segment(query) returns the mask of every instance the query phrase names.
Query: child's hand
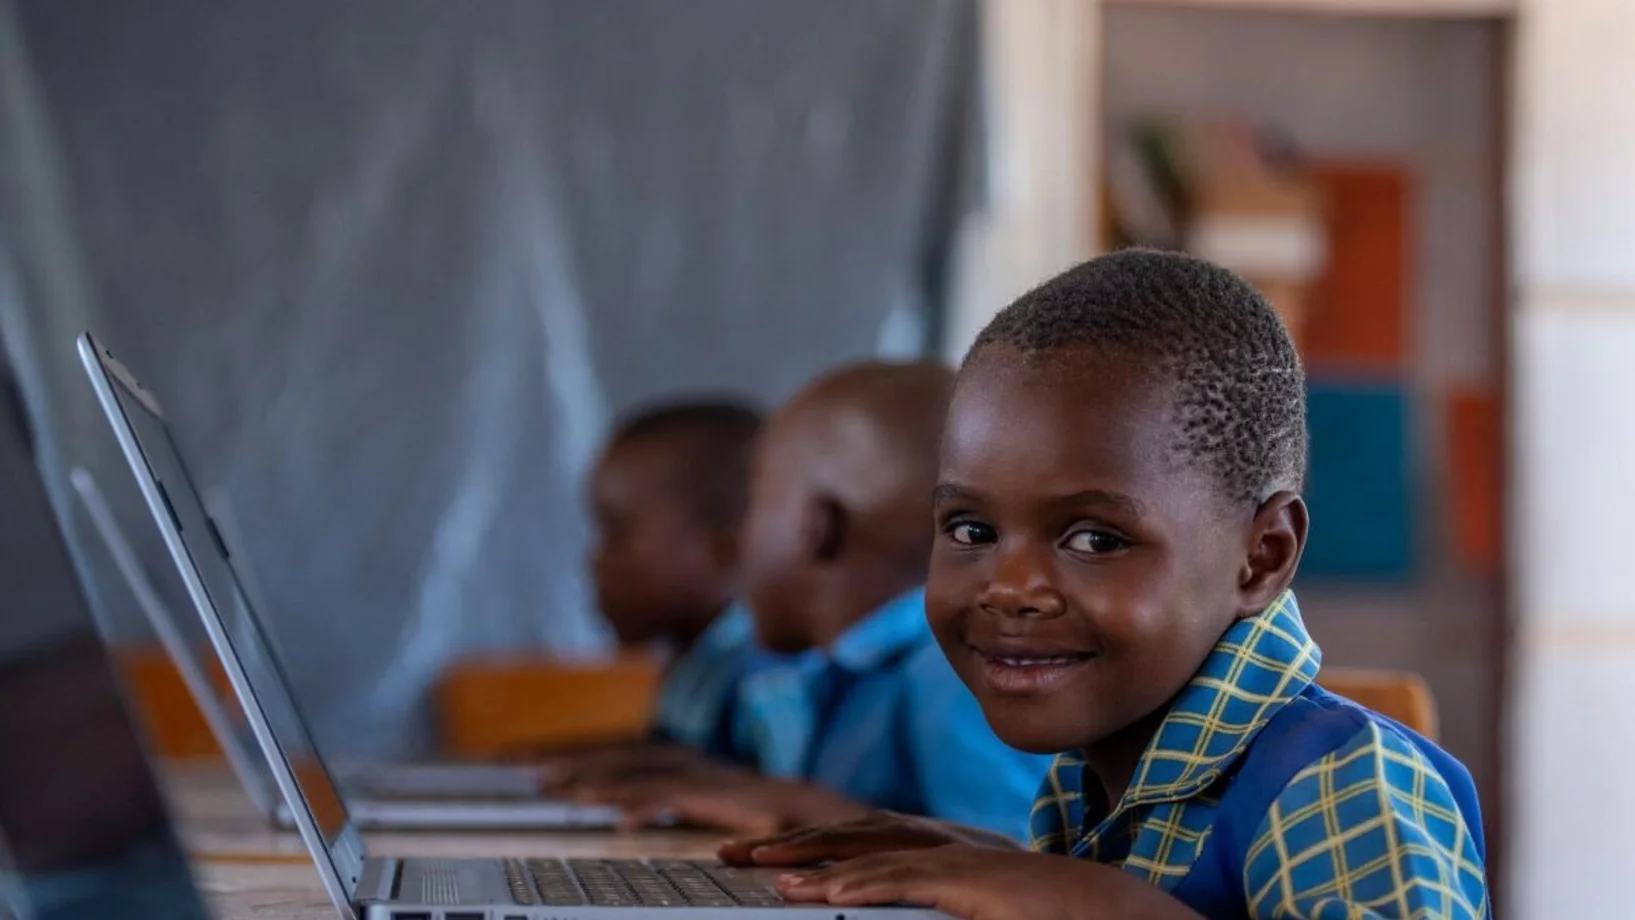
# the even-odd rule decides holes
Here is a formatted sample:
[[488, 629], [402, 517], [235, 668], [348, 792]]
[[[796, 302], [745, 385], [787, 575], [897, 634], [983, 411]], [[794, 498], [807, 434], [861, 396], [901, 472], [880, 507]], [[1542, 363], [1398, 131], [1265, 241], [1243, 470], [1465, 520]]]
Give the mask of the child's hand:
[[564, 792], [586, 784], [625, 782], [637, 778], [670, 773], [679, 773], [713, 765], [704, 755], [684, 747], [643, 744], [581, 751], [542, 758], [539, 763], [544, 775], [543, 788], [545, 792]]
[[877, 854], [843, 862], [828, 868], [783, 876], [776, 882], [781, 893], [791, 901], [814, 901], [847, 906], [907, 904], [926, 906], [965, 920], [1077, 920], [1084, 917], [1140, 918], [1144, 920], [1200, 920], [1199, 915], [1158, 889], [1111, 866], [1058, 856], [957, 845], [933, 849]]
[[599, 785], [584, 789], [581, 798], [618, 806], [626, 811], [625, 826], [642, 827], [679, 822], [686, 824], [716, 828], [739, 834], [765, 836], [803, 825], [845, 820], [867, 813], [865, 807], [839, 795], [805, 783], [776, 780], [722, 767], [671, 778], [639, 780], [618, 784]]
[[999, 834], [933, 819], [880, 811], [850, 822], [798, 829], [774, 836], [728, 842], [721, 849], [718, 856], [725, 862], [736, 865], [795, 866], [850, 859], [873, 853], [931, 848], [954, 844], [1009, 850], [1020, 849], [1015, 842]]

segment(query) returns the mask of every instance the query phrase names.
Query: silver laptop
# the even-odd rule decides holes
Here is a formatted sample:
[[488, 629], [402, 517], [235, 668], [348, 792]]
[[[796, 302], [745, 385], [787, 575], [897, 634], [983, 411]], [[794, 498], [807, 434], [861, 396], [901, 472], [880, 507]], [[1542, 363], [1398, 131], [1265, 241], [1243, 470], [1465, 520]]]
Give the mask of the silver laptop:
[[330, 896], [342, 917], [372, 920], [597, 920], [656, 910], [695, 920], [718, 920], [724, 914], [756, 920], [933, 920], [947, 915], [914, 907], [854, 908], [784, 903], [771, 884], [780, 870], [731, 868], [712, 862], [673, 860], [433, 859], [370, 859], [347, 805], [297, 713], [272, 648], [220, 546], [208, 537], [209, 523], [161, 422], [157, 404], [127, 376], [87, 334], [80, 339], [80, 353], [98, 388], [139, 485], [181, 577], [243, 707], [247, 721]]
[[[471, 826], [473, 816], [482, 827], [525, 827], [606, 826], [617, 818], [617, 811], [544, 799], [539, 793], [544, 776], [542, 769], [526, 766], [425, 763], [337, 763], [336, 775], [360, 825], [367, 828]], [[255, 806], [276, 826], [291, 827], [292, 818], [279, 800], [271, 779], [231, 699], [223, 698], [199, 657], [207, 639], [195, 616], [190, 630], [186, 619], [175, 617], [157, 592], [90, 473], [76, 468], [69, 477], [93, 526], [131, 592], [176, 667], [229, 764]], [[511, 800], [531, 803], [528, 809], [498, 808]], [[483, 803], [474, 810], [461, 808], [460, 799]], [[550, 808], [532, 808], [533, 803], [549, 804]]]
[[[552, 829], [612, 827], [622, 817], [618, 809], [541, 797], [541, 772], [522, 766], [433, 764], [359, 765], [344, 770], [342, 787], [358, 825], [371, 829]], [[239, 616], [261, 629], [247, 591], [174, 446], [155, 398], [85, 335], [79, 345], [94, 387], [130, 465], [147, 495], [150, 485], [158, 500], [149, 505], [161, 522], [177, 525], [183, 549], [216, 560], [236, 592], [217, 601], [233, 605]], [[197, 629], [187, 630], [161, 600], [91, 477], [77, 470], [71, 479], [99, 535], [175, 664], [246, 791], [271, 822], [288, 827], [293, 818], [279, 800], [264, 758], [254, 756], [232, 710], [249, 708], [241, 699], [239, 708], [219, 695], [198, 655]], [[281, 669], [269, 661], [265, 677], [281, 700], [288, 700], [288, 718], [306, 726]], [[185, 509], [198, 518], [191, 530], [178, 516]]]
[[32, 432], [0, 346], [0, 535], [0, 737], [0, 918], [20, 920], [206, 920], [209, 916], [194, 884], [188, 860], [170, 824], [168, 809], [105, 645], [36, 464]]
[[[484, 764], [464, 762], [390, 762], [338, 760], [331, 764], [345, 793], [366, 798], [440, 798], [463, 797], [482, 800], [498, 798], [541, 799], [540, 789], [549, 772], [544, 766], [520, 764]], [[245, 545], [229, 504], [218, 495], [215, 502], [208, 493], [200, 497], [215, 533], [223, 540], [223, 552], [231, 559], [232, 548]], [[252, 570], [239, 564], [233, 568], [254, 611], [269, 609]], [[617, 816], [611, 811], [575, 806], [575, 815], [600, 827]], [[194, 626], [189, 647], [195, 654], [209, 643], [195, 616], [182, 620]], [[233, 707], [234, 701], [217, 693], [211, 695], [222, 705]], [[157, 609], [161, 615], [172, 616], [169, 607], [161, 603]], [[239, 734], [241, 746], [250, 742], [241, 730]]]

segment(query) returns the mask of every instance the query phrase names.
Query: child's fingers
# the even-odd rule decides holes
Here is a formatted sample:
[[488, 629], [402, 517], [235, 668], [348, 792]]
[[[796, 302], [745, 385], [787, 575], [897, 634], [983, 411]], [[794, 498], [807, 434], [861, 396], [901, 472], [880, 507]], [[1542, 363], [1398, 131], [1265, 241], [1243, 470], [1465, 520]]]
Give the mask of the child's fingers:
[[620, 825], [626, 829], [645, 828], [681, 823], [724, 830], [733, 833], [762, 836], [776, 833], [780, 825], [777, 815], [729, 793], [689, 790], [666, 782], [625, 787], [599, 800], [619, 807], [625, 812]]
[[732, 833], [762, 836], [774, 834], [781, 828], [780, 816], [754, 801], [736, 796], [729, 792], [717, 793], [702, 792], [679, 796], [672, 803], [676, 816], [688, 823], [724, 830]]
[[934, 878], [904, 870], [893, 874], [877, 876], [861, 880], [842, 888], [831, 890], [827, 898], [830, 904], [851, 906], [872, 905], [938, 905], [946, 887], [961, 884], [956, 880]]
[[786, 900], [794, 902], [823, 902], [827, 900], [827, 887], [823, 882], [812, 876], [792, 873], [780, 876], [775, 880], [775, 887]]
[[727, 862], [768, 866], [796, 866], [828, 861], [850, 859], [873, 853], [938, 846], [950, 841], [929, 836], [895, 813], [881, 812], [859, 819], [836, 824], [804, 828], [765, 838], [729, 842], [720, 850], [720, 858]]
[[793, 866], [816, 861], [805, 856], [810, 850], [824, 848], [820, 841], [824, 833], [832, 828], [801, 828], [781, 834], [753, 839], [730, 842], [721, 849], [721, 857], [724, 861], [767, 866]]
[[804, 871], [796, 871], [779, 876], [776, 883], [780, 891], [797, 891], [802, 892], [819, 891], [826, 894], [837, 885], [844, 884], [849, 880], [867, 876], [880, 870], [882, 866], [895, 864], [899, 859], [896, 855], [876, 854]]
[[628, 784], [600, 801], [620, 808], [623, 814], [620, 823], [621, 829], [632, 830], [675, 825], [679, 821], [694, 821], [688, 807], [687, 797], [669, 784], [661, 783]]
[[892, 853], [863, 857], [810, 873], [794, 873], [778, 877], [776, 884], [779, 890], [789, 900], [814, 901], [852, 905], [910, 903], [931, 903], [933, 888], [945, 882], [933, 869], [934, 860], [925, 860], [922, 854]]
[[750, 865], [753, 861], [753, 855], [757, 849], [809, 832], [804, 829], [783, 834], [729, 840], [718, 849], [717, 856], [724, 862], [735, 865]]
[[813, 829], [757, 847], [749, 855], [754, 864], [772, 866], [793, 866], [840, 860], [849, 860], [871, 854], [925, 848], [928, 844], [883, 828], [838, 826]]

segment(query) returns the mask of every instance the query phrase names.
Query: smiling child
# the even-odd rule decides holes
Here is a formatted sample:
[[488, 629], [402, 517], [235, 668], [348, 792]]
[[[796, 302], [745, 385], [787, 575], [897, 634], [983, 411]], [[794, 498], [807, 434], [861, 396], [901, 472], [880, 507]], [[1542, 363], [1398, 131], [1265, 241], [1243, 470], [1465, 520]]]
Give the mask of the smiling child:
[[1060, 752], [1032, 810], [1032, 853], [962, 827], [890, 815], [727, 846], [728, 861], [787, 866], [846, 860], [782, 879], [787, 897], [844, 904], [918, 903], [973, 920], [1102, 916], [1304, 918], [1487, 917], [1481, 822], [1472, 781], [1463, 767], [1423, 736], [1317, 686], [1320, 651], [1305, 630], [1291, 587], [1309, 528], [1301, 490], [1307, 453], [1303, 371], [1285, 330], [1262, 296], [1227, 270], [1178, 254], [1131, 250], [1087, 262], [1043, 284], [1000, 313], [978, 337], [959, 372], [942, 448], [925, 610], [939, 644], [1001, 740], [1024, 751]]

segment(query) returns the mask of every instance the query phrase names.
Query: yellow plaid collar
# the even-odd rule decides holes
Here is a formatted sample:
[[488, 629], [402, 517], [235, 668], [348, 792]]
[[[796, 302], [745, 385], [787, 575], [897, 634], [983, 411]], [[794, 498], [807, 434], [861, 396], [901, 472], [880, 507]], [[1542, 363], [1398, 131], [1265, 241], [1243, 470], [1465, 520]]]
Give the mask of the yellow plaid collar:
[[1286, 592], [1262, 613], [1235, 623], [1221, 638], [1187, 686], [1181, 691], [1138, 764], [1130, 784], [1115, 812], [1141, 805], [1189, 798], [1209, 787], [1244, 752], [1257, 732], [1284, 706], [1315, 680], [1322, 655], [1302, 622], [1293, 592]]

